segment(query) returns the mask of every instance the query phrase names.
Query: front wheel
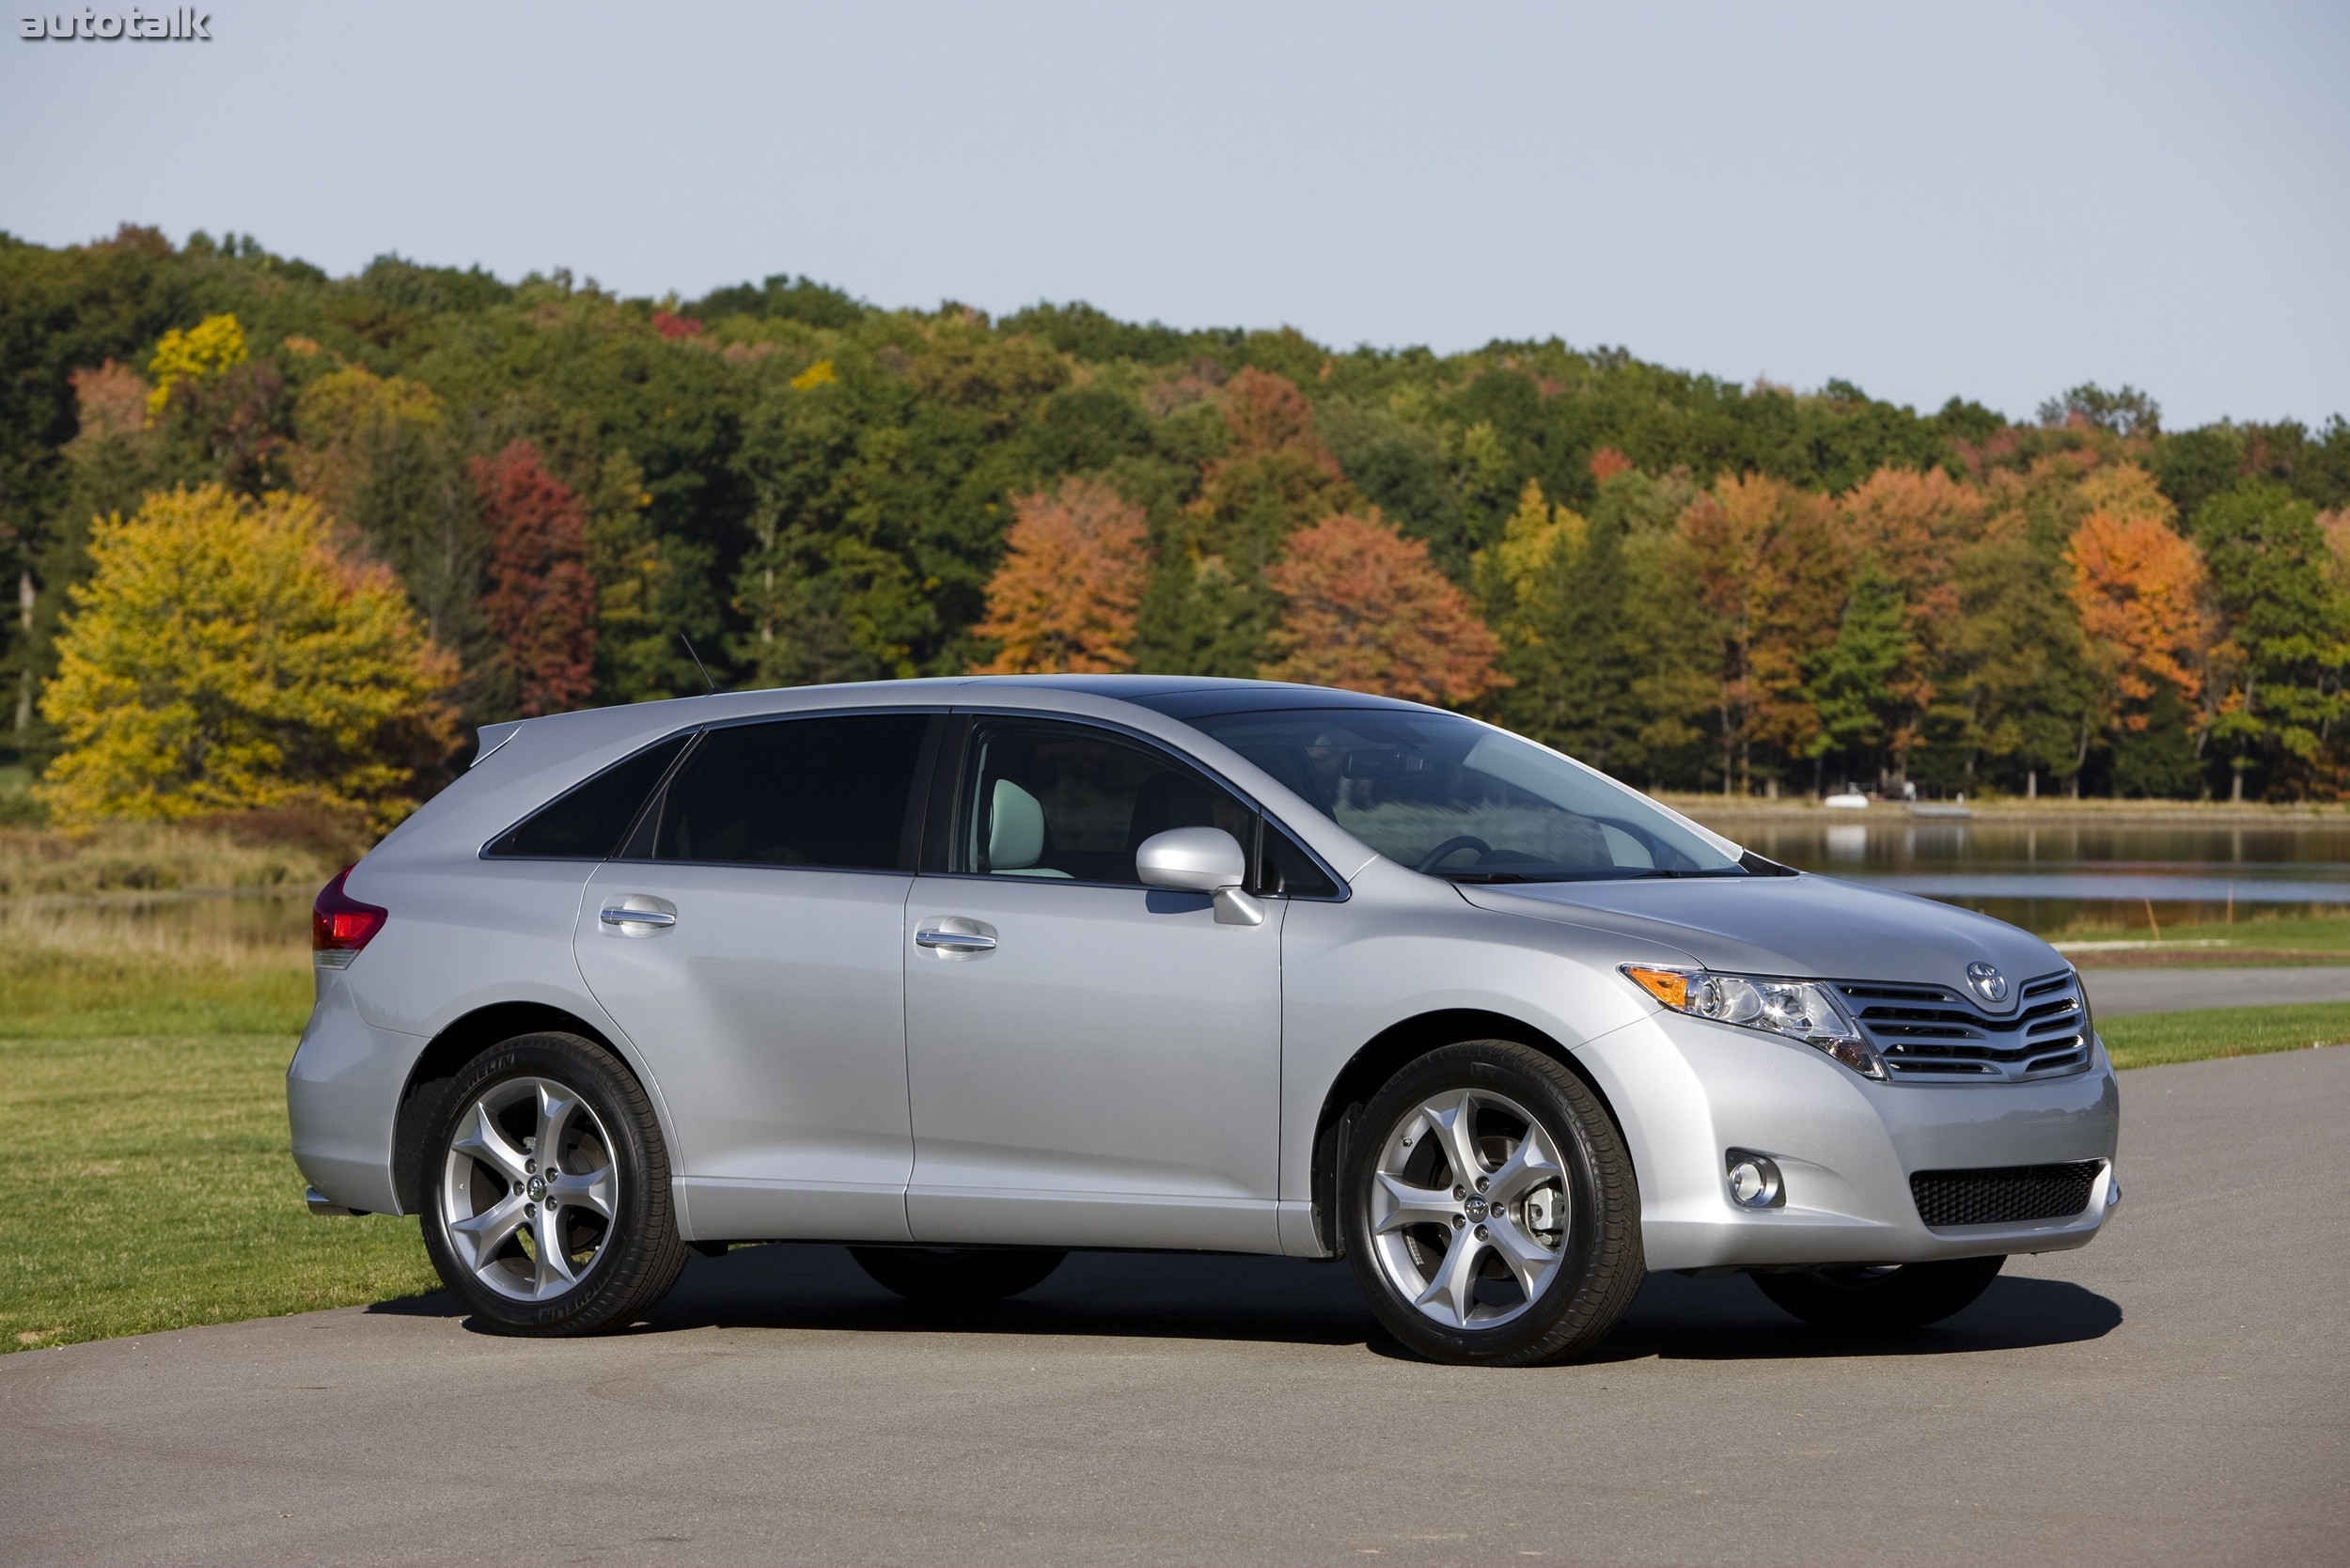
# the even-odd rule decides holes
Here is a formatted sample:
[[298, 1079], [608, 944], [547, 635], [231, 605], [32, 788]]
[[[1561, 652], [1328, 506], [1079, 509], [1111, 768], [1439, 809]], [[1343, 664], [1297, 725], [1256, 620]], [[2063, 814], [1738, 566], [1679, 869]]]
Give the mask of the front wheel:
[[641, 1086], [607, 1050], [580, 1036], [549, 1032], [511, 1039], [469, 1064], [452, 1084], [429, 1147], [422, 1227], [428, 1253], [447, 1288], [486, 1325], [505, 1333], [574, 1337], [620, 1326], [641, 1316], [673, 1286], [687, 1255], [675, 1225], [666, 1157], [656, 1118]]
[[1946, 1320], [1974, 1302], [1989, 1286], [2003, 1267], [2004, 1256], [1875, 1266], [1829, 1266], [1795, 1273], [1756, 1274], [1750, 1277], [1764, 1294], [1783, 1309], [1815, 1326], [1839, 1331], [1878, 1331], [1919, 1327]]
[[1376, 1094], [1358, 1120], [1340, 1173], [1341, 1216], [1349, 1260], [1376, 1316], [1408, 1348], [1437, 1361], [1515, 1366], [1562, 1360], [1598, 1344], [1627, 1309], [1644, 1276], [1637, 1184], [1627, 1150], [1610, 1116], [1585, 1084], [1555, 1058], [1521, 1043], [1486, 1040], [1448, 1046], [1408, 1064]]

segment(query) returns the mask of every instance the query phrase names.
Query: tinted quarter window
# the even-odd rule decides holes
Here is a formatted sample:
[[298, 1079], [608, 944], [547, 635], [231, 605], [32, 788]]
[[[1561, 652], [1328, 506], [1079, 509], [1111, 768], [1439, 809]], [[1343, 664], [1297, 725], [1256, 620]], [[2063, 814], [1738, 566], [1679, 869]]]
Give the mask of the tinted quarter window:
[[1178, 827], [1214, 826], [1230, 833], [1246, 847], [1254, 837], [1254, 811], [1226, 792], [1151, 748], [1084, 726], [1012, 722], [983, 722], [978, 731], [964, 796], [957, 870], [985, 874], [1136, 885], [1135, 850], [1152, 835]]
[[1334, 880], [1283, 830], [1269, 820], [1265, 823], [1262, 843], [1264, 862], [1261, 883], [1264, 893], [1305, 898], [1336, 898], [1340, 891]]
[[691, 736], [680, 734], [648, 747], [572, 789], [493, 842], [484, 853], [494, 857], [565, 858], [603, 858], [617, 853], [620, 839]]
[[913, 863], [916, 778], [930, 714], [895, 713], [803, 717], [711, 729], [666, 792], [654, 853], [657, 859], [854, 870], [911, 870]]

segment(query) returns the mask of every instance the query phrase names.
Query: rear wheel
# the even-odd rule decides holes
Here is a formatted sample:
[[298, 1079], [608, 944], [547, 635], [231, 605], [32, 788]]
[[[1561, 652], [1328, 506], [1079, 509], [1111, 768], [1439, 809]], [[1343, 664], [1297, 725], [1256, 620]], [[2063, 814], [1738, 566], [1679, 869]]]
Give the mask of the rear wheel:
[[898, 1294], [922, 1303], [937, 1305], [970, 1305], [998, 1300], [1034, 1288], [1051, 1275], [1066, 1258], [1065, 1251], [1042, 1249], [852, 1247], [851, 1255], [871, 1278]]
[[1433, 1360], [1526, 1366], [1567, 1358], [1602, 1341], [1627, 1308], [1644, 1275], [1637, 1188], [1628, 1153], [1611, 1118], [1586, 1086], [1555, 1058], [1523, 1044], [1491, 1040], [1448, 1046], [1410, 1063], [1371, 1100], [1347, 1150], [1340, 1183], [1341, 1217], [1350, 1262], [1375, 1314], [1398, 1340]]
[[578, 1035], [544, 1033], [512, 1039], [473, 1061], [456, 1077], [430, 1146], [422, 1229], [429, 1254], [446, 1285], [481, 1321], [501, 1332], [572, 1337], [620, 1326], [639, 1317], [671, 1288], [687, 1255], [675, 1225], [665, 1147], [650, 1102], [633, 1075], [603, 1047]]
[[1762, 1292], [1781, 1309], [1815, 1326], [1841, 1331], [1890, 1330], [1924, 1326], [1949, 1318], [1974, 1302], [1998, 1275], [2006, 1258], [1995, 1256], [1894, 1265], [1822, 1267], [1798, 1273], [1756, 1274], [1751, 1277]]

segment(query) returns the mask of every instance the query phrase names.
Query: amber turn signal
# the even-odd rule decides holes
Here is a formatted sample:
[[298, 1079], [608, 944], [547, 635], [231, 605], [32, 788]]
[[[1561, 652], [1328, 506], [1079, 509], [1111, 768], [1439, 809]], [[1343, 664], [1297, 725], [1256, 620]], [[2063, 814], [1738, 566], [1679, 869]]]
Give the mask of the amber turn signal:
[[1622, 972], [1664, 1005], [1677, 1011], [1687, 1011], [1689, 977], [1683, 971], [1625, 965]]

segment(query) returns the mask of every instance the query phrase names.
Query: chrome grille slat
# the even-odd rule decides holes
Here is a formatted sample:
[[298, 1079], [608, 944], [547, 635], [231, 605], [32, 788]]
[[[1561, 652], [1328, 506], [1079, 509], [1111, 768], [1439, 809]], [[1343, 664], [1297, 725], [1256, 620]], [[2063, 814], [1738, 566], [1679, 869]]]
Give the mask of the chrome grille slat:
[[1995, 1016], [1954, 989], [1876, 981], [1830, 981], [1848, 1004], [1896, 1080], [1970, 1084], [2036, 1080], [2085, 1071], [2091, 1057], [2078, 976], [2070, 969], [2029, 979], [2018, 987], [2019, 1009], [2011, 1016]]

